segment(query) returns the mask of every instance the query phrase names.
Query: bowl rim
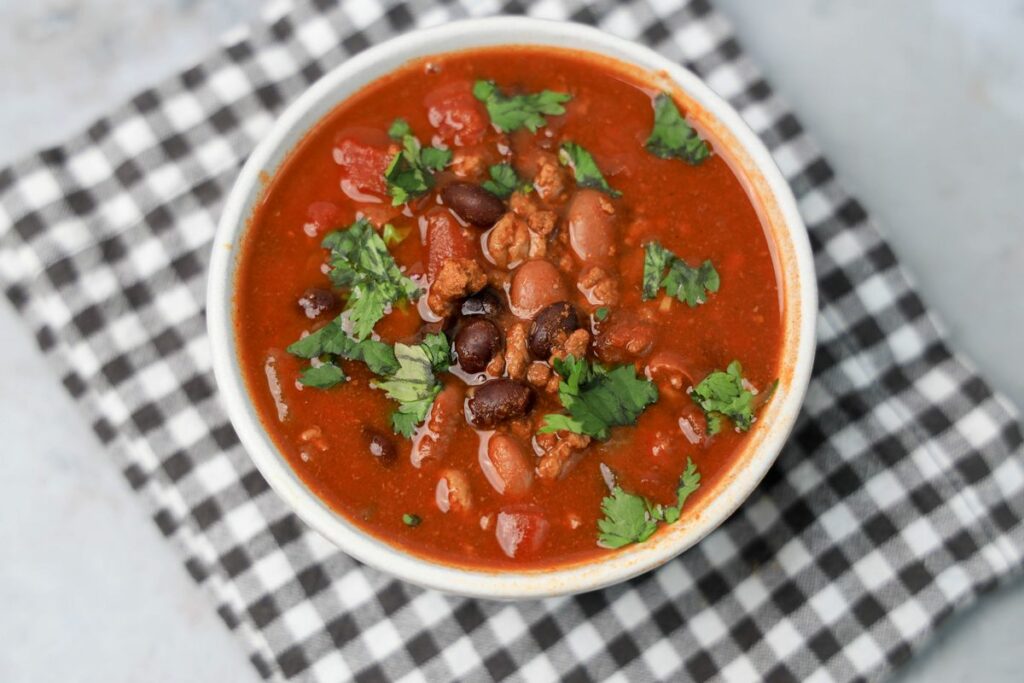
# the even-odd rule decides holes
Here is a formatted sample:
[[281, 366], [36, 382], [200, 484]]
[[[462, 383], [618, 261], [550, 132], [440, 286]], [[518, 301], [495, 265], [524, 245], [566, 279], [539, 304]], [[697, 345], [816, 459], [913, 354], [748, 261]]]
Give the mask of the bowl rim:
[[[751, 494], [776, 459], [795, 422], [810, 379], [815, 347], [816, 283], [810, 242], [791, 190], [765, 146], [732, 107], [695, 74], [642, 45], [581, 24], [523, 17], [493, 17], [456, 21], [403, 34], [351, 57], [318, 80], [285, 109], [246, 161], [229, 194], [213, 242], [207, 290], [207, 323], [215, 377], [230, 421], [247, 453], [272, 488], [303, 521], [353, 558], [410, 583], [459, 595], [505, 600], [548, 597], [580, 593], [622, 582], [658, 567], [694, 545], [725, 521]], [[240, 245], [254, 206], [263, 195], [267, 174], [272, 174], [328, 111], [360, 88], [413, 59], [470, 49], [502, 46], [572, 47], [624, 63], [664, 79], [664, 83], [695, 103], [738, 145], [730, 150], [750, 161], [743, 170], [733, 170], [744, 184], [760, 214], [767, 202], [773, 212], [769, 238], [773, 249], [782, 249], [788, 265], [776, 268], [785, 287], [785, 316], [793, 316], [795, 341], [784, 335], [783, 350], [795, 354], [789, 361], [786, 390], [768, 405], [774, 416], [770, 425], [755, 429], [742, 452], [746, 460], [696, 514], [660, 531], [652, 539], [591, 562], [526, 570], [471, 568], [443, 564], [409, 553], [373, 536], [330, 508], [298, 477], [266, 431], [249, 398], [236, 349], [233, 320], [235, 275]]]

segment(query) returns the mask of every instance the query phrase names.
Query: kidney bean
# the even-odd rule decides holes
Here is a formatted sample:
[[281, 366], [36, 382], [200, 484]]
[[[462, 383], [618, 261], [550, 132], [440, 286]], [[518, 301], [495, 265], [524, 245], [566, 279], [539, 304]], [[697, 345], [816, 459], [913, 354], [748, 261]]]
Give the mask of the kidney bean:
[[441, 460], [454, 437], [458, 426], [463, 423], [464, 407], [464, 389], [458, 384], [449, 384], [439, 393], [431, 407], [424, 428], [420, 430], [414, 438], [410, 458], [411, 464], [418, 469], [426, 460]]
[[322, 315], [335, 309], [338, 304], [338, 298], [334, 293], [327, 289], [311, 287], [306, 289], [296, 302], [308, 319], [315, 319]]
[[521, 416], [527, 413], [534, 401], [534, 392], [528, 385], [511, 379], [492, 379], [474, 388], [466, 404], [469, 420], [476, 427], [488, 429], [505, 420]]
[[500, 547], [507, 556], [511, 558], [527, 556], [535, 553], [542, 547], [551, 525], [542, 514], [535, 508], [531, 506], [518, 506], [514, 508], [508, 508], [498, 513], [495, 529], [495, 535]]
[[533, 482], [533, 469], [531, 461], [523, 444], [513, 436], [503, 433], [494, 433], [488, 441], [486, 450], [481, 449], [479, 455], [479, 463], [486, 478], [498, 493], [510, 498], [518, 498], [528, 492]]
[[529, 349], [535, 358], [546, 360], [550, 357], [552, 348], [557, 342], [559, 335], [567, 335], [580, 327], [579, 319], [576, 310], [570, 303], [564, 301], [551, 304], [542, 309], [534, 318], [529, 331]]
[[379, 463], [386, 467], [392, 466], [397, 461], [397, 449], [391, 437], [373, 427], [363, 426], [361, 431], [365, 444], [370, 455], [377, 459]]
[[487, 319], [478, 317], [469, 321], [459, 330], [454, 339], [454, 346], [459, 366], [467, 373], [482, 373], [501, 347], [501, 335], [496, 324]]
[[647, 370], [651, 378], [657, 382], [665, 382], [670, 386], [676, 389], [681, 389], [695, 384], [691, 370], [691, 365], [680, 353], [670, 350], [662, 350], [653, 354], [647, 364]]
[[452, 182], [441, 191], [441, 196], [445, 204], [462, 219], [478, 227], [488, 228], [494, 225], [505, 213], [505, 206], [502, 200], [481, 187], [472, 183], [460, 182]]
[[648, 355], [654, 346], [657, 329], [652, 321], [642, 318], [635, 312], [628, 309], [616, 309], [602, 325], [594, 340], [593, 349], [598, 358], [606, 363], [621, 363], [630, 362]]
[[509, 291], [509, 299], [512, 309], [516, 316], [525, 319], [530, 319], [545, 306], [568, 298], [568, 294], [560, 273], [553, 264], [545, 260], [532, 260], [523, 264], [514, 272]]
[[435, 488], [435, 501], [440, 511], [445, 513], [452, 512], [460, 512], [468, 510], [472, 507], [472, 496], [468, 479], [462, 471], [454, 469], [445, 469]]
[[484, 289], [468, 297], [463, 301], [460, 312], [464, 316], [477, 316], [481, 315], [494, 316], [500, 313], [502, 309], [501, 301], [497, 294], [491, 289]]
[[571, 247], [579, 259], [584, 262], [605, 262], [615, 253], [616, 233], [613, 209], [607, 197], [597, 190], [585, 189], [577, 193], [570, 203], [566, 216]]

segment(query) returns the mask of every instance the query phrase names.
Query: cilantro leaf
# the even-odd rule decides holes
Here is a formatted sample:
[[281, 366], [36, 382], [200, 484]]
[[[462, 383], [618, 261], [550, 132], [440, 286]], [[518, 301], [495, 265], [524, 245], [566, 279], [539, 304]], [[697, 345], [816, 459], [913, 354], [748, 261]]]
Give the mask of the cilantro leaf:
[[532, 185], [520, 179], [511, 164], [505, 163], [490, 166], [489, 173], [491, 179], [481, 183], [484, 189], [501, 198], [506, 198], [517, 190], [525, 192], [532, 190]]
[[599, 322], [606, 320], [610, 312], [608, 307], [602, 306], [597, 309], [594, 313], [594, 318]]
[[663, 508], [661, 517], [667, 523], [673, 523], [679, 519], [681, 515], [683, 507], [686, 501], [700, 486], [701, 476], [692, 460], [688, 458], [686, 468], [680, 478], [680, 482], [677, 491], [677, 505]]
[[403, 119], [396, 119], [389, 129], [389, 135], [402, 143], [402, 148], [390, 161], [384, 173], [388, 188], [388, 193], [392, 198], [392, 205], [398, 206], [407, 202], [410, 198], [424, 194], [432, 188], [434, 183], [433, 172], [440, 171], [450, 162], [452, 155], [451, 150], [429, 147], [424, 149], [418, 139], [413, 135], [407, 122]]
[[347, 334], [343, 328], [343, 315], [318, 330], [300, 339], [287, 347], [289, 353], [298, 357], [309, 359], [325, 355], [337, 356], [343, 359], [364, 362], [373, 373], [380, 375], [390, 374], [398, 370], [398, 364], [391, 346], [381, 341], [370, 339], [357, 340]]
[[640, 543], [651, 537], [656, 530], [658, 522], [672, 524], [680, 519], [686, 500], [699, 488], [701, 476], [692, 460], [688, 458], [686, 467], [680, 478], [676, 496], [677, 504], [672, 506], [664, 506], [653, 503], [641, 495], [627, 492], [618, 485], [614, 486], [610, 495], [602, 500], [601, 509], [604, 517], [598, 521], [598, 542], [601, 546], [614, 549], [633, 543]]
[[387, 246], [392, 246], [401, 242], [408, 236], [410, 231], [409, 228], [397, 228], [389, 222], [383, 226], [381, 233], [382, 238]]
[[645, 144], [646, 149], [656, 156], [667, 159], [679, 158], [692, 165], [701, 164], [710, 154], [710, 147], [684, 119], [671, 96], [664, 92], [657, 95], [654, 100], [654, 123], [652, 131]]
[[721, 431], [721, 418], [728, 418], [739, 432], [749, 430], [755, 419], [755, 410], [769, 398], [777, 385], [777, 381], [766, 391], [764, 397], [758, 397], [756, 392], [749, 389], [742, 376], [742, 365], [735, 360], [730, 363], [725, 371], [716, 370], [703, 379], [690, 393], [691, 398], [699, 405], [706, 415], [709, 434], [713, 435]]
[[[411, 436], [417, 425], [422, 422], [441, 387], [435, 374], [447, 370], [451, 364], [450, 342], [443, 333], [428, 334], [422, 343], [414, 346], [397, 344], [393, 347], [383, 342], [372, 339], [357, 340], [345, 332], [343, 326], [344, 316], [340, 316], [319, 330], [304, 337], [289, 346], [288, 352], [302, 358], [315, 358], [324, 356], [364, 362], [371, 371], [383, 379], [374, 384], [400, 405], [392, 415], [392, 424], [395, 431], [407, 437]], [[332, 360], [304, 370], [299, 380], [304, 384], [319, 388], [329, 388], [347, 379], [344, 373]]]
[[301, 338], [287, 347], [287, 352], [295, 356], [306, 359], [311, 359], [325, 354], [328, 344], [335, 344], [335, 337], [339, 335], [345, 335], [339, 323], [335, 320], [316, 331]]
[[546, 415], [544, 424], [539, 431], [543, 433], [566, 430], [604, 440], [609, 437], [611, 427], [633, 424], [646, 407], [654, 403], [658, 397], [657, 387], [649, 380], [636, 377], [636, 368], [632, 365], [621, 365], [610, 370], [598, 364], [589, 364], [586, 360], [568, 356], [564, 360], [556, 359], [554, 363], [555, 368], [563, 378], [559, 385], [559, 399], [570, 415]]
[[484, 103], [492, 123], [499, 131], [510, 132], [523, 127], [534, 133], [546, 124], [546, 115], [560, 115], [565, 113], [564, 103], [572, 99], [570, 94], [546, 90], [536, 93], [509, 96], [503, 95], [493, 81], [479, 80], [475, 82], [472, 92], [475, 98]]
[[383, 342], [370, 339], [366, 339], [357, 343], [351, 355], [351, 360], [356, 360], [364, 362], [372, 373], [379, 375], [387, 375], [397, 371], [399, 367], [393, 347]]
[[638, 543], [646, 540], [657, 530], [657, 523], [650, 513], [650, 505], [644, 497], [627, 492], [616, 485], [611, 494], [602, 500], [601, 510], [604, 517], [598, 521], [599, 534], [598, 539], [599, 544], [607, 548], [616, 549], [632, 543]]
[[421, 524], [422, 520], [419, 516], [415, 514], [406, 513], [402, 515], [402, 520], [405, 525], [411, 527], [416, 527]]
[[332, 363], [324, 363], [315, 367], [311, 366], [302, 371], [299, 377], [299, 382], [306, 386], [323, 389], [327, 389], [347, 380], [347, 377], [342, 369]]
[[653, 240], [646, 244], [642, 282], [644, 300], [656, 297], [659, 287], [664, 287], [667, 295], [687, 304], [690, 308], [707, 302], [707, 293], [716, 293], [720, 287], [720, 277], [710, 260], [706, 260], [695, 269]]
[[441, 333], [431, 333], [426, 336], [420, 345], [426, 353], [434, 370], [437, 372], [446, 371], [452, 363], [451, 350], [450, 344], [445, 334]]
[[570, 166], [573, 170], [576, 182], [579, 187], [593, 188], [601, 191], [613, 197], [621, 197], [621, 192], [612, 188], [604, 177], [591, 154], [585, 148], [571, 141], [566, 141], [560, 146], [559, 158], [562, 164]]
[[425, 168], [436, 172], [444, 169], [451, 161], [453, 154], [451, 150], [434, 147], [428, 147], [422, 150], [420, 158], [421, 165]]
[[[392, 415], [392, 425], [395, 432], [407, 437], [411, 437], [417, 425], [423, 422], [431, 405], [441, 389], [441, 384], [435, 376], [435, 359], [433, 355], [439, 346], [436, 338], [433, 342], [412, 346], [399, 343], [395, 345], [394, 351], [399, 367], [388, 379], [375, 383], [376, 387], [385, 391], [388, 397], [398, 402], [398, 408]], [[447, 341], [445, 337], [445, 345], [447, 354]], [[444, 338], [443, 334], [435, 335]]]
[[388, 136], [397, 141], [402, 141], [406, 135], [411, 135], [411, 128], [406, 119], [399, 117], [394, 120], [388, 130]]
[[346, 229], [329, 233], [322, 242], [322, 246], [331, 252], [328, 261], [330, 268], [328, 275], [336, 286], [349, 288], [349, 296], [346, 306], [357, 340], [369, 337], [375, 324], [384, 316], [391, 304], [401, 300], [415, 300], [421, 293], [420, 288], [411, 280], [403, 275], [388, 250], [383, 238], [365, 218], [361, 218]]

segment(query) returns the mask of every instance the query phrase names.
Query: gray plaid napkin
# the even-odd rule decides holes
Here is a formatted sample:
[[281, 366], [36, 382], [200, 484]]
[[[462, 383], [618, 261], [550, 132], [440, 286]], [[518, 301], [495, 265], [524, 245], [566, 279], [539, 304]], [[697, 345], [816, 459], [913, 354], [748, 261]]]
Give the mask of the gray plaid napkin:
[[[208, 591], [228, 627], [238, 633], [263, 677], [320, 680], [710, 680], [876, 680], [912, 655], [944, 619], [1020, 570], [1024, 556], [1024, 463], [1020, 425], [1011, 407], [948, 348], [862, 207], [839, 187], [828, 164], [735, 41], [729, 25], [702, 0], [490, 2], [302, 1], [276, 6], [269, 21], [179, 76], [139, 95], [71, 140], [0, 171], [0, 281], [50, 360], [168, 539], [180, 548], [191, 576]], [[627, 584], [577, 597], [521, 604], [497, 604], [443, 596], [399, 583], [346, 557], [295, 520], [244, 455], [216, 397], [203, 318], [205, 271], [215, 220], [239, 166], [282, 107], [346, 56], [407, 29], [500, 10], [583, 21], [651, 46], [695, 71], [733, 104], [766, 142], [793, 187], [812, 236], [821, 293], [815, 377], [793, 437], [763, 485], [723, 527], [676, 561]]]

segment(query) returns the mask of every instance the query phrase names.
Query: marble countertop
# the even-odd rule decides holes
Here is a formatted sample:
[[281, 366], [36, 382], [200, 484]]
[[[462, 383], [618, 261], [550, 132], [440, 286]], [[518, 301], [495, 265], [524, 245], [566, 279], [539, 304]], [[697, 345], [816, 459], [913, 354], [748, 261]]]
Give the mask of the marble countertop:
[[[741, 40], [826, 151], [842, 179], [873, 213], [956, 345], [967, 352], [996, 387], [1024, 406], [1024, 364], [1015, 361], [1024, 345], [1024, 202], [1024, 4], [1018, 0], [966, 3], [955, 0], [847, 3], [836, 0], [777, 0], [771, 3], [716, 0], [737, 27]], [[0, 643], [0, 680], [127, 681], [131, 680], [244, 681], [257, 679], [243, 652], [183, 569], [176, 551], [162, 539], [8, 305], [0, 303], [0, 399], [7, 468], [0, 480]], [[201, 58], [226, 28], [255, 17], [259, 9], [244, 0], [43, 0], [33, 3], [0, 1], [0, 164], [44, 144], [57, 142], [138, 89]], [[926, 651], [895, 677], [905, 683], [1019, 680], [1024, 658], [1018, 639], [1024, 628], [1024, 584], [1001, 590], [942, 630]]]

